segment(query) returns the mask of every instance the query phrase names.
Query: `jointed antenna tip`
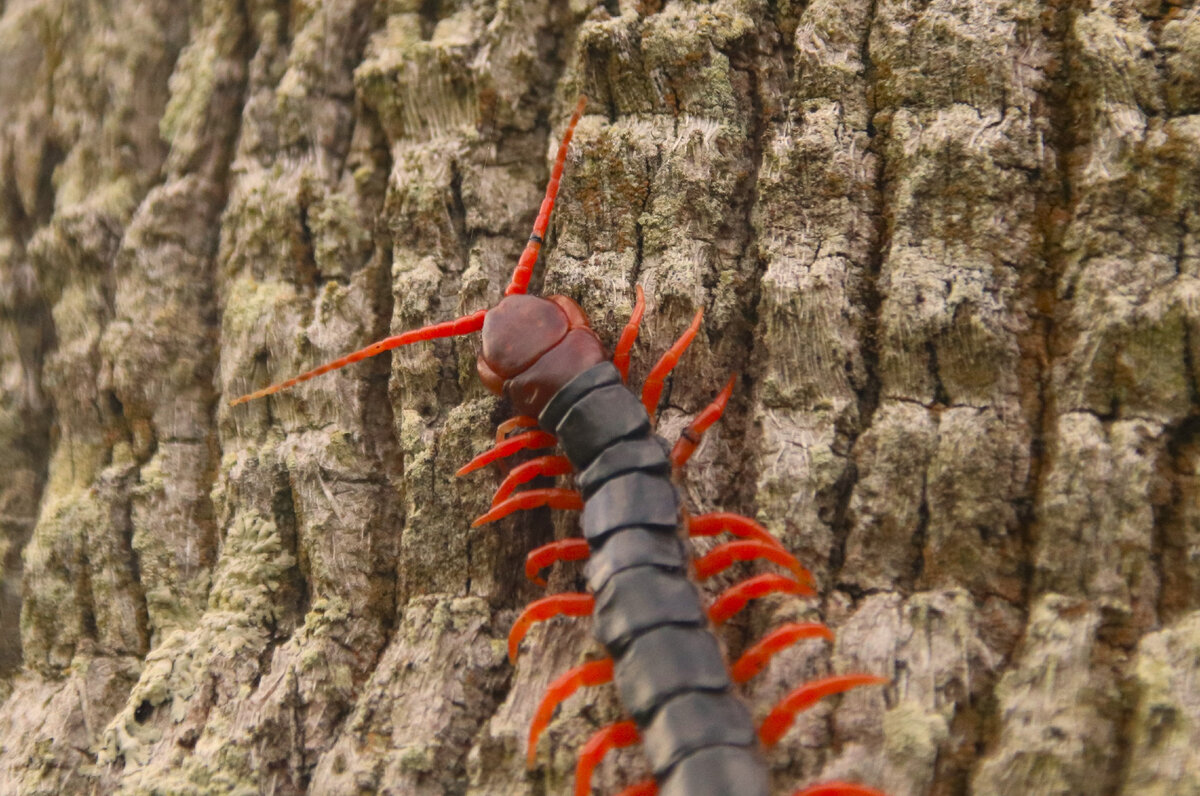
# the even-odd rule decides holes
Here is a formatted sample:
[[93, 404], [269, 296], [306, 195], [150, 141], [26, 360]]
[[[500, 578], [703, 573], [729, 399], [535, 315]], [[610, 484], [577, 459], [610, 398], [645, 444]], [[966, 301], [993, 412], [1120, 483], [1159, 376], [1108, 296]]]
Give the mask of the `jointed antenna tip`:
[[551, 212], [555, 203], [569, 145], [576, 126], [580, 119], [587, 102], [586, 96], [581, 94], [565, 131], [556, 156], [544, 197], [529, 240], [517, 263], [509, 284], [504, 292], [504, 296], [526, 293], [540, 249], [545, 237]]

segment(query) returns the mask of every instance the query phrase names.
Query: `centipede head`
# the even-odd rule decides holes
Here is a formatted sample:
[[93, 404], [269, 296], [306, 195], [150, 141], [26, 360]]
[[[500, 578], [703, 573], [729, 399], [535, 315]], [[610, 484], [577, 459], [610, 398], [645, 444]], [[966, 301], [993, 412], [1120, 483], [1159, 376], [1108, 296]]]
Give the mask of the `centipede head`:
[[517, 410], [524, 414], [538, 414], [549, 398], [575, 374], [601, 361], [606, 357], [581, 308], [572, 300], [561, 295], [544, 298], [525, 295], [557, 195], [570, 140], [587, 102], [581, 95], [561, 141], [534, 230], [517, 263], [503, 299], [495, 308], [398, 334], [372, 344], [292, 378], [232, 400], [233, 406], [266, 396], [363, 359], [411, 343], [464, 335], [483, 329], [483, 353], [478, 360], [478, 371], [486, 387], [497, 394], [508, 392]]
[[495, 394], [507, 394], [519, 414], [537, 415], [555, 393], [583, 370], [605, 360], [608, 356], [589, 325], [587, 316], [577, 303], [565, 296], [555, 295], [545, 298], [521, 294], [507, 295], [496, 307], [488, 311], [483, 324], [482, 351], [477, 360], [478, 371], [483, 384]]

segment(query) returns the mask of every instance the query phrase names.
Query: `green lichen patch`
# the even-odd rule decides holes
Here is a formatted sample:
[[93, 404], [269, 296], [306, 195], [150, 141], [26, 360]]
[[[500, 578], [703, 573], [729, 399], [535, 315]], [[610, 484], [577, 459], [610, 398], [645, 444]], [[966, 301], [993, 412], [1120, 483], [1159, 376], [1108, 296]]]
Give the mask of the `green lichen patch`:
[[1196, 760], [1200, 745], [1200, 703], [1195, 683], [1200, 675], [1200, 614], [1194, 613], [1160, 632], [1145, 636], [1140, 643], [1134, 669], [1137, 693], [1136, 709], [1131, 722], [1131, 766], [1123, 784], [1125, 791], [1163, 796], [1200, 792], [1200, 763]]

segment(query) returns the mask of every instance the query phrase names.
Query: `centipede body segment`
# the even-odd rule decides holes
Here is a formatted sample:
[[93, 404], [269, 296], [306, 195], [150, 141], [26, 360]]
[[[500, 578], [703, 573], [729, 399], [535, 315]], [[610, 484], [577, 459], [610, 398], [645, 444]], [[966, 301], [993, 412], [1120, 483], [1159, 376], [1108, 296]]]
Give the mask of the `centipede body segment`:
[[[575, 794], [591, 793], [591, 773], [609, 749], [641, 743], [655, 779], [628, 787], [621, 796], [767, 796], [769, 775], [760, 749], [779, 741], [799, 712], [823, 697], [885, 680], [866, 674], [836, 675], [797, 687], [758, 725], [734, 689], [794, 643], [805, 638], [833, 639], [831, 630], [818, 623], [792, 623], [769, 634], [730, 668], [713, 629], [753, 599], [773, 593], [813, 596], [813, 577], [764, 529], [751, 519], [726, 513], [688, 517], [672, 478], [724, 410], [736, 383], [732, 378], [711, 405], [699, 414], [673, 447], [653, 432], [653, 418], [664, 381], [700, 328], [701, 313], [655, 365], [639, 397], [626, 385], [629, 355], [645, 303], [639, 287], [634, 314], [610, 360], [581, 307], [564, 295], [542, 298], [526, 294], [558, 190], [569, 143], [584, 106], [582, 97], [567, 127], [530, 240], [497, 307], [391, 337], [287, 381], [234, 400], [238, 405], [402, 344], [483, 331], [478, 370], [485, 387], [507, 399], [517, 416], [502, 425], [494, 447], [460, 469], [460, 476], [521, 451], [557, 446], [561, 454], [543, 455], [514, 469], [499, 487], [490, 509], [475, 524], [493, 522], [515, 511], [542, 506], [581, 511], [581, 537], [549, 543], [531, 553], [525, 572], [540, 584], [543, 570], [561, 562], [583, 560], [588, 593], [550, 595], [531, 604], [518, 619], [509, 638], [509, 655], [515, 662], [523, 637], [534, 623], [560, 616], [591, 616], [593, 633], [609, 657], [577, 666], [552, 683], [532, 722], [528, 761], [536, 763], [537, 742], [559, 703], [581, 688], [614, 684], [629, 719], [600, 730], [580, 753]], [[691, 576], [707, 577], [739, 561], [759, 561], [781, 567], [787, 574], [767, 573], [742, 580], [709, 604]], [[867, 786], [832, 781], [797, 792], [797, 796], [882, 796]], [[737, 537], [693, 563], [685, 538], [721, 534]], [[573, 472], [575, 488], [522, 488], [535, 478], [565, 475]]]

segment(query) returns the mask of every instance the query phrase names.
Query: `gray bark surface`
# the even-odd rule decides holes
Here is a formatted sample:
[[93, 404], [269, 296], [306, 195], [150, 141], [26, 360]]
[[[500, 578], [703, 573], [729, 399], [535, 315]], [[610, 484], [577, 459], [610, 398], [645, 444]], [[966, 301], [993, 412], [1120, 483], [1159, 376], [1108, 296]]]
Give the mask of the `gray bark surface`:
[[[735, 371], [739, 391], [681, 481], [693, 511], [734, 510], [758, 518], [815, 572], [820, 600], [764, 599], [725, 635], [732, 650], [786, 618], [822, 618], [839, 634], [835, 646], [809, 643], [778, 658], [746, 691], [757, 717], [799, 681], [831, 672], [874, 671], [893, 680], [807, 712], [769, 758], [777, 794], [833, 777], [867, 783], [893, 794], [1200, 794], [1200, 329], [1200, 6], [1184, 1], [906, 0], [640, 2], [277, 0], [2, 0], [0, 29], [0, 794], [569, 794], [578, 745], [621, 711], [607, 688], [569, 699], [539, 745], [537, 770], [523, 768], [527, 724], [547, 682], [594, 651], [585, 623], [558, 621], [533, 631], [514, 670], [503, 641], [520, 607], [542, 593], [523, 578], [524, 553], [575, 528], [573, 516], [540, 511], [472, 530], [498, 479], [494, 469], [455, 480], [454, 469], [487, 446], [504, 410], [475, 377], [476, 336], [405, 348], [243, 407], [227, 401], [390, 334], [495, 304], [526, 239], [574, 96], [589, 95], [534, 287], [576, 298], [611, 345], [644, 285], [649, 309], [635, 353], [635, 383], [702, 306], [705, 326], [673, 378], [658, 430], [671, 439]], [[646, 772], [635, 749], [601, 766], [596, 793], [612, 793]], [[551, 591], [578, 589], [576, 567], [555, 570]]]

